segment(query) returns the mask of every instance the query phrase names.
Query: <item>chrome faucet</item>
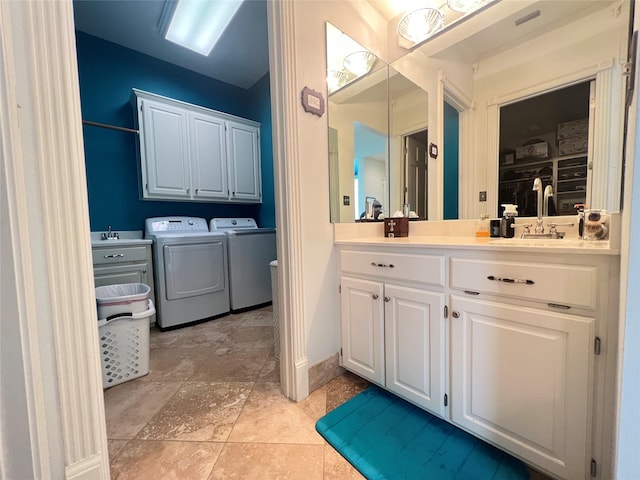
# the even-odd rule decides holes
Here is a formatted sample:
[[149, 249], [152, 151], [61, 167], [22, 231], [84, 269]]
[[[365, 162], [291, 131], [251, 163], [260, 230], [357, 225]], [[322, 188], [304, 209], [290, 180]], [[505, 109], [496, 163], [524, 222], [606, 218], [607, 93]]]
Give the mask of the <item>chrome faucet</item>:
[[553, 197], [553, 190], [552, 185], [548, 185], [544, 188], [543, 201], [543, 211], [542, 216], [545, 217], [549, 216], [549, 198]]
[[537, 221], [535, 229], [535, 234], [540, 234], [544, 233], [544, 227], [542, 218], [543, 214], [543, 194], [542, 181], [540, 177], [536, 177], [534, 181], [533, 186], [533, 191], [537, 191]]

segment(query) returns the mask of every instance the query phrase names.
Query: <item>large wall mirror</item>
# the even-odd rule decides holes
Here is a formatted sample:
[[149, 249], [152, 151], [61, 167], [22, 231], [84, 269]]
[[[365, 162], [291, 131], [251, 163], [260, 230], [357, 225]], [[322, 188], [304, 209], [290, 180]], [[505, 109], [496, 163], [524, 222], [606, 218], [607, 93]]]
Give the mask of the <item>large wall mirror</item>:
[[408, 204], [415, 217], [427, 218], [427, 175], [426, 160], [428, 129], [428, 93], [332, 25], [327, 22], [327, 43], [330, 194], [331, 222], [379, 221], [402, 210]]
[[[556, 214], [574, 214], [574, 203], [587, 203], [589, 207], [619, 211], [624, 137], [624, 79], [631, 1], [528, 0], [520, 2], [495, 2], [399, 55], [389, 65], [376, 58], [367, 74], [337, 73], [337, 82], [329, 75], [328, 101], [330, 149], [331, 222], [355, 222], [375, 201], [381, 204], [383, 215], [392, 215], [406, 204], [422, 219], [478, 218], [482, 214], [500, 216], [501, 203], [530, 202], [534, 176], [542, 176], [551, 185]], [[335, 33], [349, 37], [327, 23], [327, 61], [329, 70], [345, 70], [345, 52], [338, 51], [328, 41]], [[431, 143], [436, 147], [437, 156], [429, 157]], [[355, 48], [366, 51], [366, 46], [356, 44]], [[522, 213], [531, 214], [523, 203]]]

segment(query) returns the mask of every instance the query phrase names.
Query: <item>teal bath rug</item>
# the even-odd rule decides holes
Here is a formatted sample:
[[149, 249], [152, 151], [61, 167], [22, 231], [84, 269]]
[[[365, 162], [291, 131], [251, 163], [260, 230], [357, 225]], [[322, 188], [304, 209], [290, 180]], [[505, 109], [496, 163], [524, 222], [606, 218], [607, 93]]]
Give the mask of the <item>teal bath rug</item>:
[[368, 480], [525, 480], [529, 478], [526, 467], [521, 461], [386, 391], [374, 386], [369, 388], [321, 418], [316, 424], [316, 430]]

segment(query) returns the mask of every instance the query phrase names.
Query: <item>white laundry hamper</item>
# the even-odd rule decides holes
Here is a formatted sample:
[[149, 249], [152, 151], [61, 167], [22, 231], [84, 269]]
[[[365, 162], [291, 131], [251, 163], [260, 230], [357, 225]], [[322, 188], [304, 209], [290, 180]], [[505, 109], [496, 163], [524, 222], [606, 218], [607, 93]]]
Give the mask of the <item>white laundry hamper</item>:
[[102, 367], [102, 377], [103, 389], [149, 374], [149, 318], [156, 313], [152, 300], [149, 299], [150, 287], [144, 284], [120, 284], [97, 287], [96, 294], [98, 313], [99, 344]]

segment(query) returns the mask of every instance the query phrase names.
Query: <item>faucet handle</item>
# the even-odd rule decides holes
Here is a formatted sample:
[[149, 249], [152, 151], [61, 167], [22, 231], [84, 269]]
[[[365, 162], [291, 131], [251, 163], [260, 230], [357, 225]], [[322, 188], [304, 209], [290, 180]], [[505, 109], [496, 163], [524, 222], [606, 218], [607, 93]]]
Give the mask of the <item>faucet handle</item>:
[[514, 223], [510, 226], [513, 228], [523, 228], [522, 235], [530, 234], [530, 228], [534, 225], [530, 223], [528, 224], [518, 224]]
[[558, 226], [564, 226], [573, 227], [574, 225], [573, 221], [568, 223], [551, 223], [547, 224], [550, 228], [550, 233], [556, 233], [557, 230], [556, 230]]

